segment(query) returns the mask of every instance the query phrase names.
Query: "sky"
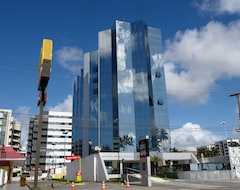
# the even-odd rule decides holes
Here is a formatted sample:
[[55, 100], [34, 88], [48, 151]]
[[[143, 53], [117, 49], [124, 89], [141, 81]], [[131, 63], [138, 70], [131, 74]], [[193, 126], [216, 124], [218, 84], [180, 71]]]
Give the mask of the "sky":
[[130, 22], [142, 20], [149, 26], [159, 28], [162, 35], [163, 55], [165, 70], [172, 146], [180, 150], [193, 150], [197, 147], [207, 145], [226, 138], [239, 138], [240, 134], [236, 130], [239, 126], [237, 97], [229, 97], [229, 94], [240, 92], [240, 0], [150, 0], [146, 1], [132, 0], [71, 0], [67, 1], [51, 0], [32, 1], [2, 0], [0, 6], [0, 109], [12, 109], [14, 118], [22, 122], [22, 146], [26, 145], [29, 117], [33, 116], [38, 114], [37, 99], [38, 94], [37, 87], [39, 58], [43, 38], [53, 39], [53, 60], [51, 76], [47, 89], [48, 95], [48, 101], [44, 108], [45, 110], [66, 111], [72, 111], [72, 102], [73, 82], [82, 67], [84, 53], [98, 49], [98, 32], [112, 27], [115, 20]]

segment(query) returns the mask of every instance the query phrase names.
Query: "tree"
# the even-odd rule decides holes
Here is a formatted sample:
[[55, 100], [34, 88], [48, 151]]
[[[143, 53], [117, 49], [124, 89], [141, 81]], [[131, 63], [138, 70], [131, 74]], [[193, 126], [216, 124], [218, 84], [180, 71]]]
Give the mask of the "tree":
[[170, 147], [170, 152], [179, 152], [179, 150], [175, 147], [171, 148]]
[[232, 147], [236, 147], [240, 146], [239, 143], [235, 142], [231, 142], [229, 146]]
[[151, 156], [151, 160], [153, 163], [154, 175], [156, 176], [158, 165], [159, 162], [162, 162], [162, 159], [159, 157], [155, 155], [152, 157]]
[[169, 167], [165, 166], [161, 167], [160, 172], [164, 175], [165, 179], [167, 177], [167, 173], [170, 171]]
[[134, 144], [133, 145], [134, 142], [133, 137], [132, 137], [128, 135], [124, 135], [123, 137], [120, 137], [120, 142], [119, 147], [123, 149], [123, 152], [127, 146], [133, 146]]
[[168, 132], [164, 129], [160, 129], [160, 137], [161, 141], [166, 140], [170, 137], [168, 137]]
[[214, 147], [209, 148], [211, 149], [199, 148], [197, 152], [197, 157], [200, 158], [203, 156], [206, 157], [213, 157], [218, 156], [218, 152], [216, 148]]
[[211, 150], [211, 156], [213, 157], [218, 156], [218, 152], [216, 148], [217, 147], [212, 147]]
[[166, 148], [164, 144], [164, 140], [165, 141], [169, 139], [169, 134], [166, 129], [161, 128], [161, 129], [156, 127], [155, 125], [152, 129], [152, 148], [153, 152], [155, 150], [160, 152], [162, 148], [163, 149], [167, 149]]
[[198, 148], [197, 153], [197, 157], [200, 158], [201, 158], [202, 155], [206, 156], [205, 155], [205, 149], [203, 148]]
[[165, 149], [166, 148], [164, 142], [169, 139], [169, 133], [165, 130], [167, 129], [163, 129], [155, 128], [155, 137], [154, 137], [156, 140], [157, 150], [160, 152], [162, 146], [162, 149]]

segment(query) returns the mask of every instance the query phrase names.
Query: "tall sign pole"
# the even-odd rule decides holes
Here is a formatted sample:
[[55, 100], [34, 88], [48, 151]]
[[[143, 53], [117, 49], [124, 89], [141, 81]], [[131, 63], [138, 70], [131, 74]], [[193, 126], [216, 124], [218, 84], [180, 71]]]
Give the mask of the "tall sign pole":
[[34, 183], [34, 189], [38, 189], [38, 173], [40, 158], [41, 139], [42, 131], [42, 126], [43, 108], [46, 103], [47, 99], [47, 94], [45, 91], [47, 87], [50, 76], [52, 64], [52, 40], [47, 39], [43, 39], [42, 47], [40, 53], [40, 59], [38, 75], [38, 88], [39, 94], [38, 98], [39, 114], [38, 122], [37, 135], [36, 149], [35, 164]]
[[149, 152], [149, 137], [147, 136], [140, 138], [139, 142], [139, 146], [140, 162], [140, 171], [142, 178], [142, 185], [147, 186], [152, 186], [151, 179], [151, 168]]

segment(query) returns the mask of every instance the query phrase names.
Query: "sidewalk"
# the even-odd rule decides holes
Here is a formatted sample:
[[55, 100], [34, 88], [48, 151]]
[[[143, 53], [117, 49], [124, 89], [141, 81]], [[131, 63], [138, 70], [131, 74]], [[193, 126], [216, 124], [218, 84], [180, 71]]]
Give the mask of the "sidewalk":
[[4, 185], [1, 189], [2, 190], [29, 190], [28, 186], [21, 187], [19, 182], [11, 182], [13, 183], [8, 183]]
[[[61, 182], [57, 181], [50, 181], [44, 180], [46, 181], [39, 181], [38, 183], [38, 187], [42, 190], [71, 190], [72, 188], [72, 183]], [[127, 188], [132, 188], [130, 189], [133, 190], [144, 190], [147, 188], [150, 190], [159, 190], [159, 187], [149, 187], [141, 186], [140, 184], [136, 184], [130, 183], [128, 187], [127, 186], [126, 184], [114, 183], [106, 182], [105, 185], [105, 189], [108, 190], [123, 190]], [[75, 188], [75, 190], [87, 190], [91, 189], [92, 190], [96, 190], [103, 189], [103, 183], [91, 182], [85, 182], [81, 184], [74, 184]], [[14, 181], [11, 183], [5, 184], [0, 190], [29, 190], [29, 187], [33, 187], [33, 181], [30, 180], [26, 183], [29, 184], [21, 188], [19, 181]], [[167, 183], [167, 182], [163, 180], [158, 178], [155, 179], [155, 184], [160, 184]]]

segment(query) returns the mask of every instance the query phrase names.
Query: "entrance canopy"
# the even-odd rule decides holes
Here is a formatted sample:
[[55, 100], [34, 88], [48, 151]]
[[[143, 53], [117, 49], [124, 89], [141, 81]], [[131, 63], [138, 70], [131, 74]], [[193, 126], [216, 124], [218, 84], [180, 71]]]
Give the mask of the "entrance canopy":
[[26, 158], [25, 156], [15, 151], [12, 146], [0, 146], [0, 166], [1, 166], [5, 163], [7, 162], [5, 161], [11, 162], [12, 165], [15, 165], [19, 166], [24, 165]]

